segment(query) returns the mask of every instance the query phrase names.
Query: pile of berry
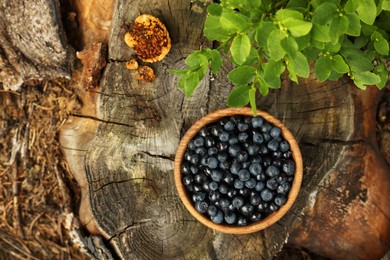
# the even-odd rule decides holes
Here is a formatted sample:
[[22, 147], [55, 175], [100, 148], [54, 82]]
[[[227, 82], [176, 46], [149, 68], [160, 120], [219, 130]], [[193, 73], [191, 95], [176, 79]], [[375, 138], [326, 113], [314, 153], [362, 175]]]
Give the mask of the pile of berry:
[[233, 225], [246, 225], [261, 220], [285, 204], [294, 179], [295, 165], [289, 143], [282, 136], [281, 129], [272, 125], [261, 117], [231, 116], [205, 126], [189, 142], [181, 165], [182, 181], [194, 204], [196, 210], [208, 217], [215, 223], [219, 224], [223, 223]]

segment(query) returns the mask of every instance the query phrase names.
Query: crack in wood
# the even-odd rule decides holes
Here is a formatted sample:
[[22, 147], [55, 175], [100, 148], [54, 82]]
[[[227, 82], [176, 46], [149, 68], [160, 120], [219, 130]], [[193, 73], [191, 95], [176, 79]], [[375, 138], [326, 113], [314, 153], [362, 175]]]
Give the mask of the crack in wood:
[[151, 157], [167, 160], [172, 161], [173, 163], [175, 156], [176, 155], [167, 155], [159, 154], [155, 154], [145, 151], [136, 151], [144, 154], [145, 154]]
[[146, 225], [153, 221], [151, 220], [153, 219], [142, 219], [144, 220], [134, 221], [130, 224], [126, 226], [120, 230], [114, 235], [108, 238], [107, 241], [108, 242], [109, 242], [113, 239], [120, 236], [121, 235], [128, 231], [128, 230], [138, 228], [138, 227]]
[[[113, 184], [119, 184], [127, 182], [136, 181], [136, 180], [140, 180], [152, 182], [154, 181], [151, 179], [146, 178], [142, 177], [143, 178], [133, 178], [117, 181], [112, 181], [104, 184], [100, 187], [94, 190], [93, 191], [93, 192], [97, 192], [101, 190], [105, 187]], [[89, 183], [90, 185], [93, 183]]]

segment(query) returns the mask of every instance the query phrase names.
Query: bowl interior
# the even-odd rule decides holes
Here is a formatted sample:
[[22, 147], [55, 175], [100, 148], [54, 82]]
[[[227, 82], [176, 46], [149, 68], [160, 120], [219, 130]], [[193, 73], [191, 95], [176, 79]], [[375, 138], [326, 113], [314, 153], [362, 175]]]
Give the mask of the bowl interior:
[[301, 153], [298, 145], [292, 133], [277, 119], [266, 112], [258, 110], [256, 115], [263, 117], [266, 121], [282, 130], [282, 136], [289, 142], [292, 155], [296, 165], [293, 183], [287, 199], [286, 203], [277, 210], [260, 221], [243, 226], [239, 226], [224, 224], [217, 224], [213, 222], [208, 218], [200, 213], [195, 209], [191, 200], [182, 181], [181, 165], [185, 151], [190, 140], [196, 135], [198, 131], [206, 125], [219, 120], [220, 118], [234, 115], [253, 116], [252, 108], [227, 108], [207, 114], [192, 125], [182, 138], [177, 150], [175, 159], [174, 168], [175, 185], [182, 201], [185, 206], [196, 219], [208, 227], [221, 232], [233, 234], [247, 234], [259, 231], [273, 224], [283, 217], [290, 208], [296, 199], [301, 186], [303, 171], [303, 166]]

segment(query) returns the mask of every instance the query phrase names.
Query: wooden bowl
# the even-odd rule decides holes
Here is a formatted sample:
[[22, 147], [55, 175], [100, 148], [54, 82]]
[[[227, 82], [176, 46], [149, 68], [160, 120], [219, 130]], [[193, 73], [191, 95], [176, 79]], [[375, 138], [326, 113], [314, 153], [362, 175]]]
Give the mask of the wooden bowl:
[[277, 210], [269, 215], [264, 219], [254, 223], [249, 224], [245, 226], [239, 226], [224, 224], [217, 224], [211, 221], [210, 219], [198, 212], [196, 210], [182, 182], [181, 165], [184, 153], [190, 140], [196, 135], [198, 131], [206, 125], [218, 120], [223, 117], [235, 115], [253, 116], [253, 111], [249, 108], [226, 108], [208, 114], [195, 122], [185, 134], [181, 140], [176, 153], [174, 165], [174, 174], [176, 187], [180, 197], [185, 206], [196, 219], [208, 227], [224, 233], [235, 234], [246, 234], [256, 232], [266, 228], [278, 221], [287, 213], [296, 199], [300, 189], [303, 175], [303, 166], [301, 153], [297, 143], [291, 132], [277, 119], [266, 112], [258, 110], [257, 115], [262, 117], [271, 124], [280, 128], [284, 139], [289, 142], [292, 155], [296, 165], [296, 169], [293, 182], [286, 203]]

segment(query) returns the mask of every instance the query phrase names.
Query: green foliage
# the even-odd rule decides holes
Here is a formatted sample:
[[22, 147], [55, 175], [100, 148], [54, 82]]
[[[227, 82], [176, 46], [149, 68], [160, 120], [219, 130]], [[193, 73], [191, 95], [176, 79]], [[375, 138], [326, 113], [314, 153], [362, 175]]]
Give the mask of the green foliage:
[[255, 113], [256, 105], [256, 93], [267, 95], [271, 89], [281, 88], [281, 76], [286, 70], [291, 81], [298, 82], [298, 77], [307, 78], [310, 73], [309, 61], [314, 61], [314, 72], [320, 81], [335, 80], [346, 74], [352, 79], [357, 87], [364, 89], [370, 85], [375, 85], [380, 89], [384, 87], [388, 79], [388, 72], [384, 63], [389, 56], [390, 0], [281, 0], [277, 1], [265, 0], [220, 0], [219, 3], [209, 4], [207, 8], [208, 15], [204, 25], [204, 34], [209, 40], [220, 42], [217, 49], [204, 49], [193, 52], [185, 60], [187, 67], [183, 70], [169, 70], [180, 77], [178, 85], [189, 97], [210, 68], [212, 73], [216, 74], [222, 66], [221, 52], [226, 52], [235, 66], [228, 74], [228, 79], [236, 86], [228, 96], [227, 105], [235, 107], [251, 105]]

